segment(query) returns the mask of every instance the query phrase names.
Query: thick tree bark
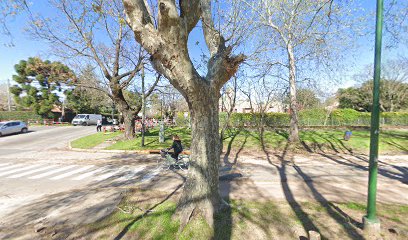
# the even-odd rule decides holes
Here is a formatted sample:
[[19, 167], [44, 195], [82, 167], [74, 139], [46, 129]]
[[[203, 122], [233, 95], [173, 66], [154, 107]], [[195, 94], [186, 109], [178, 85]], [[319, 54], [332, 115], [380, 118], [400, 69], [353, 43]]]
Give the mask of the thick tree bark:
[[124, 110], [121, 111], [121, 112], [123, 116], [124, 124], [124, 132], [125, 138], [129, 140], [134, 138], [135, 136], [135, 115], [133, 111], [126, 109]]
[[289, 141], [292, 142], [299, 142], [299, 137], [298, 116], [297, 106], [296, 85], [296, 62], [294, 54], [293, 46], [289, 43], [287, 47], [289, 62], [289, 83], [290, 87], [289, 91], [290, 97], [290, 120]]
[[125, 139], [133, 139], [135, 136], [135, 116], [138, 111], [133, 111], [135, 110], [131, 109], [126, 100], [123, 94], [122, 89], [112, 87], [112, 89], [116, 89], [112, 92], [112, 96], [113, 100], [119, 111], [122, 115], [124, 123], [125, 133], [124, 131]]
[[[175, 1], [159, 1], [158, 8], [158, 24], [157, 29], [153, 22], [151, 12], [146, 0], [123, 0], [126, 13], [136, 39], [151, 56], [151, 60], [155, 69], [169, 80], [174, 87], [179, 90], [189, 104], [192, 126], [191, 163], [184, 189], [177, 208], [177, 215], [181, 217], [182, 227], [193, 217], [197, 215], [204, 217], [208, 224], [213, 228], [213, 215], [222, 207], [222, 200], [219, 194], [218, 177], [220, 150], [218, 108], [221, 87], [235, 74], [240, 64], [245, 60], [245, 55], [232, 55], [232, 47], [227, 47], [223, 38], [214, 25], [212, 18], [210, 0], [201, 0], [179, 1], [179, 9]], [[208, 62], [208, 71], [206, 76], [200, 76], [190, 59], [187, 43], [189, 34], [201, 18], [203, 31], [206, 43], [211, 56]]]
[[192, 128], [191, 161], [187, 178], [182, 195], [179, 201], [178, 208], [178, 212], [181, 213], [181, 222], [183, 227], [192, 217], [199, 215], [204, 217], [209, 225], [213, 226], [213, 215], [219, 211], [223, 207], [222, 200], [219, 194], [219, 182], [218, 175], [220, 156], [219, 125], [219, 114], [218, 110], [219, 96], [219, 92], [213, 91], [202, 91], [198, 92], [190, 99], [189, 103], [191, 115]]

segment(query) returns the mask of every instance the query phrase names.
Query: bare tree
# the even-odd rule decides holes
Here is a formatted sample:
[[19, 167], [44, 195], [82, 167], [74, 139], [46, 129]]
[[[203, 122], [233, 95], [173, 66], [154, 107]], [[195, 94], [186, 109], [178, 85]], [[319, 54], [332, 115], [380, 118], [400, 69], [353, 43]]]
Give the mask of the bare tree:
[[259, 139], [261, 143], [263, 148], [265, 148], [264, 135], [266, 124], [267, 113], [268, 113], [270, 108], [272, 108], [278, 94], [278, 86], [276, 81], [272, 81], [264, 77], [260, 78], [256, 77], [248, 78], [246, 82], [240, 90], [245, 95], [247, 100], [250, 104], [251, 112], [255, 121], [253, 121], [257, 130], [259, 135]]
[[386, 2], [385, 9], [385, 37], [389, 36], [389, 40], [386, 44], [389, 46], [394, 47], [399, 45], [406, 46], [408, 42], [408, 2], [403, 0], [392, 0]]
[[10, 101], [10, 108], [15, 105], [13, 98], [9, 98], [8, 85], [6, 84], [0, 84], [0, 111], [5, 111], [9, 109], [9, 99]]
[[[290, 105], [289, 109], [291, 117], [289, 140], [292, 142], [299, 142], [299, 137], [297, 99], [297, 83], [301, 80], [299, 76], [300, 62], [304, 63], [305, 68], [314, 69], [313, 71], [308, 70], [309, 75], [314, 75], [316, 70], [321, 67], [329, 67], [327, 59], [331, 59], [339, 53], [336, 43], [337, 44], [345, 41], [349, 35], [344, 33], [351, 26], [342, 20], [346, 19], [345, 15], [350, 13], [350, 11], [343, 11], [346, 3], [338, 4], [332, 0], [314, 1], [291, 0], [277, 1], [270, 0], [254, 1], [241, 0], [241, 1], [253, 11], [253, 19], [257, 21], [261, 36], [260, 38], [268, 38], [269, 52], [267, 60], [264, 65], [268, 71], [270, 67], [276, 66], [287, 70], [287, 76], [282, 78], [287, 82], [289, 87]], [[310, 76], [304, 79], [313, 78]]]
[[[45, 40], [51, 44], [54, 54], [67, 60], [74, 62], [76, 66], [85, 66], [91, 63], [100, 70], [103, 81], [99, 88], [82, 82], [79, 86], [97, 89], [110, 97], [123, 117], [125, 128], [125, 138], [130, 139], [135, 136], [135, 117], [142, 107], [141, 102], [133, 106], [126, 98], [124, 92], [131, 84], [141, 68], [145, 54], [135, 42], [133, 33], [125, 20], [122, 3], [118, 0], [113, 1], [97, 0], [77, 0], [73, 1], [63, 0], [48, 0], [55, 11], [56, 17], [46, 16], [30, 12], [32, 21], [30, 25], [30, 32], [36, 37]], [[145, 94], [149, 96], [157, 83], [157, 80]]]
[[109, 89], [104, 89], [104, 91], [101, 91], [104, 87], [98, 77], [93, 66], [88, 65], [83, 68], [79, 73], [76, 78], [76, 86], [71, 86], [64, 92], [66, 96], [65, 105], [69, 108], [78, 114], [86, 112], [91, 113], [100, 113], [103, 108], [108, 109], [112, 106], [112, 101], [106, 93]]
[[3, 42], [4, 45], [10, 47], [14, 46], [13, 44], [12, 33], [9, 27], [8, 22], [16, 16], [21, 12], [28, 8], [28, 2], [25, 0], [2, 0], [0, 3], [0, 34], [4, 35], [9, 37], [8, 42]]
[[222, 112], [226, 113], [226, 118], [225, 116], [224, 122], [221, 126], [220, 136], [221, 146], [221, 150], [222, 152], [223, 145], [223, 141], [225, 133], [225, 131], [229, 129], [230, 127], [230, 120], [233, 113], [235, 109], [237, 97], [238, 89], [239, 88], [238, 84], [238, 77], [239, 76], [235, 75], [232, 80], [225, 85], [223, 87], [221, 91], [221, 103], [220, 107]]
[[[203, 216], [211, 227], [213, 222], [213, 214], [221, 209], [224, 204], [219, 193], [219, 187], [218, 172], [220, 156], [219, 127], [219, 107], [220, 89], [236, 72], [240, 64], [245, 59], [245, 55], [233, 55], [233, 47], [226, 45], [226, 41], [214, 24], [210, 0], [178, 1], [158, 0], [157, 26], [152, 13], [152, 9], [145, 0], [123, 0], [129, 22], [135, 34], [136, 39], [151, 56], [151, 60], [155, 69], [168, 79], [173, 86], [182, 94], [188, 103], [192, 124], [191, 163], [186, 182], [177, 209], [183, 226], [187, 223], [192, 216]], [[207, 66], [207, 72], [205, 76], [200, 76], [190, 58], [187, 45], [189, 34], [201, 19], [205, 41], [210, 54]]]

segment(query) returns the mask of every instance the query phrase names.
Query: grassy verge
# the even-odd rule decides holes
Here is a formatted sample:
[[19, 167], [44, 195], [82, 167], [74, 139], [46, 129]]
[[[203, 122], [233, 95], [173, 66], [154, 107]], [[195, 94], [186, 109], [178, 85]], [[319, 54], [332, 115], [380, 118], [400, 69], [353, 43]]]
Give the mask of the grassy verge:
[[170, 128], [166, 129], [165, 134], [165, 143], [159, 143], [159, 129], [156, 128], [149, 131], [145, 136], [145, 146], [141, 148], [141, 139], [140, 134], [136, 139], [132, 140], [127, 140], [119, 141], [113, 145], [110, 146], [106, 149], [113, 150], [134, 150], [155, 149], [159, 150], [161, 149], [170, 147], [172, 143], [172, 135], [175, 134], [179, 135], [182, 140], [182, 143], [185, 148], [189, 148], [191, 144], [191, 131], [186, 128], [174, 127], [176, 128]]
[[[231, 208], [214, 216], [214, 231], [201, 219], [196, 219], [185, 227], [183, 231], [179, 233], [179, 222], [172, 217], [176, 209], [174, 199], [169, 200], [157, 205], [150, 201], [148, 204], [140, 200], [140, 193], [125, 197], [114, 213], [100, 221], [76, 229], [73, 238], [96, 239], [221, 239], [244, 239], [248, 240], [269, 239], [298, 239], [307, 236], [307, 230], [314, 229], [322, 234], [322, 239], [361, 239], [365, 237], [361, 227], [361, 219], [365, 212], [365, 206], [359, 203], [336, 203], [300, 202], [295, 205], [280, 201], [266, 201], [258, 202], [243, 200], [231, 200]], [[388, 229], [397, 229], [401, 232], [408, 232], [408, 226], [405, 221], [408, 217], [408, 206], [378, 204], [378, 211], [383, 230], [382, 235], [385, 239], [404, 239], [404, 236], [397, 236]]]
[[107, 140], [114, 138], [122, 134], [121, 132], [105, 133], [99, 132], [101, 133], [98, 133], [83, 137], [72, 142], [71, 141], [71, 146], [74, 148], [86, 149], [90, 149], [102, 143]]
[[[318, 152], [357, 153], [368, 153], [370, 132], [366, 130], [355, 130], [350, 140], [345, 142], [343, 139], [344, 131], [328, 130], [307, 130], [300, 132], [301, 143], [297, 147], [297, 151]], [[266, 149], [280, 151], [284, 149], [287, 143], [288, 133], [282, 130], [265, 131], [262, 143], [260, 133], [243, 129], [241, 130], [232, 130], [227, 132], [224, 139], [224, 147], [247, 152], [262, 151], [262, 144]], [[141, 147], [141, 137], [134, 140], [119, 141], [107, 149], [131, 150], [154, 149], [161, 149], [170, 146], [172, 142], [171, 135], [176, 134], [180, 135], [184, 147], [189, 149], [191, 142], [191, 133], [189, 129], [183, 128], [170, 128], [166, 130], [166, 140], [163, 144], [158, 142], [158, 129], [154, 129], [147, 133], [145, 141], [145, 147]], [[388, 153], [408, 153], [408, 131], [385, 130], [381, 132], [379, 149], [381, 154]]]
[[34, 123], [30, 123], [29, 126], [30, 127], [43, 127], [58, 126], [62, 127], [73, 126], [69, 123], [57, 124], [47, 125]]
[[[348, 153], [368, 153], [369, 149], [370, 133], [368, 130], [354, 130], [351, 139], [348, 141], [343, 140], [344, 131], [328, 130], [307, 130], [300, 132], [300, 137], [301, 143], [297, 146], [297, 150], [312, 152], [325, 152]], [[408, 153], [408, 131], [399, 131], [383, 130], [380, 135], [379, 149], [380, 153]], [[234, 148], [240, 148], [251, 151], [258, 150], [256, 151], [262, 150], [262, 143], [260, 134], [255, 131], [249, 131], [243, 130], [241, 131], [231, 131], [224, 141], [225, 144], [230, 144]], [[265, 149], [283, 150], [287, 144], [288, 134], [285, 130], [276, 130], [274, 131], [266, 131], [263, 136], [264, 142]]]

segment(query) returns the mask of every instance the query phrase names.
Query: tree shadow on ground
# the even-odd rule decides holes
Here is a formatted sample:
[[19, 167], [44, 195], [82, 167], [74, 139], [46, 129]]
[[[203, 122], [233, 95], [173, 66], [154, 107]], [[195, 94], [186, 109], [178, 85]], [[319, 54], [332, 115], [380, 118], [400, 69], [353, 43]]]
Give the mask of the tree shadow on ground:
[[[288, 150], [290, 146], [289, 141], [285, 146], [284, 150], [281, 155], [275, 155], [278, 159], [280, 161], [280, 165], [273, 163], [270, 156], [268, 152], [265, 148], [263, 149], [267, 157], [268, 162], [272, 165], [275, 166], [279, 173], [281, 186], [286, 200], [295, 214], [297, 218], [301, 223], [306, 233], [311, 230], [319, 232], [319, 229], [313, 221], [306, 212], [302, 209], [301, 205], [297, 202], [291, 189], [288, 182], [286, 171], [287, 167], [290, 162], [286, 160]], [[301, 236], [301, 238], [305, 239], [305, 236]]]
[[408, 147], [402, 145], [398, 143], [393, 140], [385, 140], [384, 142], [396, 148], [405, 152], [406, 153], [408, 153]]
[[[368, 172], [369, 168], [368, 166], [364, 166], [359, 164], [352, 161], [346, 157], [340, 155], [332, 156], [328, 154], [323, 153], [319, 153], [319, 154], [327, 159], [332, 161], [338, 164], [346, 166], [351, 167]], [[401, 183], [408, 184], [408, 174], [405, 172], [401, 172], [401, 174], [390, 171], [386, 169], [380, 168], [379, 167], [378, 172], [378, 173], [384, 177], [400, 181]], [[338, 158], [342, 159], [340, 160], [336, 159]], [[357, 157], [360, 158], [362, 157]]]
[[[217, 214], [214, 214], [214, 239], [223, 239], [227, 240], [231, 239], [232, 233], [233, 224], [232, 219], [232, 212], [233, 208], [232, 203], [230, 197], [230, 193], [232, 190], [231, 181], [232, 181], [243, 176], [239, 173], [231, 173], [223, 174], [223, 169], [220, 169], [220, 175], [219, 179], [221, 183], [219, 184], [223, 184], [223, 189], [226, 193], [226, 195], [223, 199], [226, 203], [229, 206]], [[232, 132], [230, 136], [230, 140], [227, 147], [227, 150], [223, 157], [224, 167], [227, 171], [231, 170], [233, 166], [237, 164], [239, 155], [243, 149], [250, 134], [246, 131], [244, 132], [245, 136], [244, 140], [238, 150], [235, 154], [233, 161], [229, 161], [229, 156], [231, 152], [233, 142], [236, 138], [241, 132], [241, 130]]]
[[229, 161], [229, 156], [231, 152], [232, 148], [232, 145], [236, 137], [240, 134], [241, 130], [240, 129], [237, 131], [230, 131], [231, 135], [230, 133], [227, 138], [226, 136], [223, 140], [230, 138], [229, 143], [228, 141], [227, 149], [224, 155], [223, 160], [223, 161], [225, 165], [229, 165], [232, 163], [230, 162]]
[[[343, 226], [348, 235], [353, 239], [364, 239], [363, 236], [354, 228], [362, 228], [361, 224], [353, 219], [338, 207], [327, 201], [322, 194], [320, 194], [313, 184], [310, 177], [305, 174], [294, 162], [292, 157], [288, 155], [288, 151], [291, 147], [289, 142], [287, 142], [281, 154], [274, 154], [280, 162], [279, 166], [273, 162], [263, 142], [262, 144], [262, 148], [266, 156], [268, 161], [271, 165], [275, 166], [279, 173], [282, 189], [285, 197], [292, 210], [300, 221], [305, 231], [313, 231], [320, 232], [318, 227], [305, 211], [302, 209], [301, 205], [297, 202], [289, 185], [287, 174], [287, 168], [292, 166], [302, 178], [311, 191], [316, 201], [323, 207], [330, 216], [330, 217]], [[328, 238], [326, 236], [322, 235], [323, 240]], [[308, 239], [304, 236], [301, 236], [300, 239]], [[286, 136], [286, 134], [279, 133], [283, 136]]]
[[408, 139], [408, 134], [404, 134], [392, 132], [382, 132], [379, 134], [383, 135], [393, 138]]
[[[229, 240], [233, 238], [233, 228], [239, 228], [239, 224], [244, 224], [243, 228], [251, 231], [250, 232], [243, 230], [242, 232], [238, 230], [240, 235], [235, 235], [235, 237], [239, 236], [239, 239], [244, 239], [247, 237], [250, 239], [256, 239], [256, 232], [261, 232], [259, 239], [275, 239], [277, 235], [285, 239], [293, 239], [297, 237], [295, 233], [287, 228], [292, 224], [291, 217], [282, 212], [279, 205], [271, 201], [262, 204], [256, 201], [249, 205], [246, 203], [239, 200], [232, 200], [230, 194], [234, 188], [233, 184], [247, 184], [247, 189], [254, 195], [258, 196], [258, 200], [261, 201], [269, 199], [257, 188], [253, 186], [254, 182], [249, 182], [241, 181], [237, 175], [237, 177], [221, 177], [220, 184], [225, 193], [224, 200], [228, 202], [230, 207], [215, 215], [214, 216], [214, 235], [212, 239]], [[273, 223], [280, 223], [278, 224], [270, 225]]]
[[[337, 136], [333, 134], [328, 136], [322, 133], [319, 133], [315, 131], [303, 131], [300, 137], [301, 139], [299, 147], [303, 148], [305, 150], [310, 153], [319, 152], [325, 152], [329, 151], [337, 153], [353, 154], [353, 149], [349, 147], [344, 143], [342, 139]], [[281, 136], [287, 140], [289, 135], [286, 130], [279, 129], [274, 131]], [[324, 140], [324, 142], [318, 141], [318, 139]]]
[[333, 219], [340, 224], [347, 233], [351, 239], [365, 239], [356, 229], [357, 228], [362, 229], [362, 223], [357, 221], [352, 218], [339, 208], [329, 201], [318, 191], [314, 185], [313, 181], [310, 181], [311, 178], [304, 172], [302, 171], [301, 167], [294, 165], [293, 167], [296, 171], [303, 179], [306, 184], [311, 191], [315, 200], [319, 202], [322, 207], [323, 207], [330, 216]]
[[183, 183], [178, 185], [174, 190], [160, 201], [155, 204], [144, 212], [144, 213], [136, 217], [127, 224], [123, 229], [114, 239], [115, 240], [119, 240], [123, 238], [129, 230], [136, 222], [140, 220], [148, 214], [149, 214], [156, 208], [163, 203], [171, 198], [184, 184], [185, 178], [183, 182]]
[[[109, 226], [103, 224], [103, 218], [108, 215], [114, 212], [123, 195], [138, 183], [142, 183], [144, 189], [149, 189], [160, 183], [174, 179], [174, 176], [169, 175], [163, 176], [159, 179], [154, 179], [150, 182], [143, 183], [146, 173], [156, 170], [155, 166], [149, 166], [145, 168], [145, 172], [140, 172], [136, 175], [128, 180], [119, 181], [117, 180], [134, 173], [130, 171], [126, 171], [99, 182], [92, 182], [86, 185], [81, 188], [44, 196], [34, 201], [20, 207], [2, 219], [7, 222], [7, 225], [1, 226], [1, 232], [5, 231], [4, 239], [13, 239], [29, 235], [31, 239], [50, 239], [52, 235], [52, 239], [71, 239], [70, 236], [75, 234], [75, 239], [88, 239], [92, 234], [104, 229], [112, 227], [112, 221]], [[180, 184], [168, 195], [161, 196], [157, 197], [157, 203], [145, 210], [141, 215], [121, 218], [114, 221], [113, 225], [118, 226], [128, 223], [119, 234], [117, 237], [118, 240], [126, 234], [130, 226], [145, 216], [151, 213], [153, 209], [173, 196], [176, 191], [180, 188], [182, 184]], [[102, 221], [97, 227], [83, 233], [78, 233], [78, 227], [85, 226], [95, 221]], [[115, 171], [116, 167], [109, 166], [100, 174]]]

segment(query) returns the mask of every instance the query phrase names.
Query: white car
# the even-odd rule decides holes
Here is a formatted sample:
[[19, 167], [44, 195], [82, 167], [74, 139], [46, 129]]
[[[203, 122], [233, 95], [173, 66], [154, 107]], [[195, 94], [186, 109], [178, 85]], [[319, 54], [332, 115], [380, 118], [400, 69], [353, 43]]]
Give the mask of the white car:
[[75, 116], [71, 123], [75, 126], [78, 125], [86, 126], [91, 125], [96, 125], [99, 119], [100, 120], [102, 121], [102, 115], [98, 114], [79, 114]]
[[28, 132], [28, 129], [27, 124], [21, 121], [8, 121], [6, 122], [0, 122], [0, 136], [16, 133], [24, 133]]

